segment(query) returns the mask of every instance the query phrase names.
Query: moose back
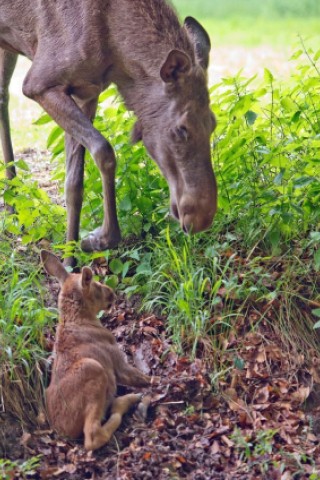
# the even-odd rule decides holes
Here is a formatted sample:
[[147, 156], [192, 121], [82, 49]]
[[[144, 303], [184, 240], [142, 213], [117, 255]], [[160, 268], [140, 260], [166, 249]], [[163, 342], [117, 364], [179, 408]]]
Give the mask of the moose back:
[[117, 218], [115, 194], [115, 156], [111, 145], [92, 125], [99, 94], [112, 83], [116, 84], [128, 107], [137, 117], [132, 136], [133, 142], [141, 140], [167, 180], [170, 191], [171, 212], [185, 232], [195, 233], [210, 228], [216, 209], [217, 188], [211, 162], [210, 147], [210, 136], [215, 127], [215, 119], [210, 109], [207, 85], [207, 70], [209, 59], [210, 41], [207, 33], [195, 19], [188, 17], [181, 26], [174, 10], [163, 0], [35, 0], [0, 0], [0, 136], [9, 180], [15, 176], [8, 112], [8, 89], [18, 53], [27, 57], [33, 62], [23, 82], [23, 93], [40, 104], [47, 113], [66, 131], [66, 174], [67, 240], [78, 240], [83, 191], [84, 152], [87, 148], [101, 172], [104, 198], [104, 223], [81, 242], [85, 251], [102, 250], [116, 246], [120, 240], [120, 231]]

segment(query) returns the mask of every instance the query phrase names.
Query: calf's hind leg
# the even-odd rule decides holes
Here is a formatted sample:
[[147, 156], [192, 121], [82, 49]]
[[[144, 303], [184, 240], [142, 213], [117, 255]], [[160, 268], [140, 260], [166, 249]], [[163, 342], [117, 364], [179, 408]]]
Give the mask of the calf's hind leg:
[[99, 413], [93, 409], [89, 414], [85, 420], [84, 431], [85, 440], [84, 445], [87, 450], [95, 450], [108, 443], [114, 432], [117, 430], [121, 423], [123, 415], [135, 404], [141, 400], [141, 394], [129, 394], [115, 399], [112, 404], [110, 417], [105, 424], [101, 426], [101, 423], [99, 417]]

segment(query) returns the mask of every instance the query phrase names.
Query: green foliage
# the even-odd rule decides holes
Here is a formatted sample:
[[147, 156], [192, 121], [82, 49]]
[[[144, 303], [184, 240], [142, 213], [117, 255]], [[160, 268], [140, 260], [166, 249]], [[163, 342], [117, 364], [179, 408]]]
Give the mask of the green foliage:
[[37, 182], [34, 181], [28, 167], [24, 161], [20, 160], [16, 162], [18, 172], [18, 176], [8, 182], [4, 175], [4, 166], [0, 164], [0, 195], [9, 206], [14, 207], [15, 213], [10, 215], [0, 211], [0, 229], [15, 236], [20, 236], [23, 244], [27, 244], [45, 238], [51, 239], [55, 241], [63, 239], [65, 228], [65, 212], [64, 208], [53, 203], [46, 192], [38, 187]]
[[[108, 139], [115, 148], [118, 162], [117, 171], [116, 186], [118, 201], [118, 212], [121, 229], [126, 236], [130, 234], [140, 236], [149, 231], [153, 225], [157, 224], [161, 219], [168, 200], [168, 188], [155, 163], [150, 161], [142, 144], [131, 145], [130, 136], [134, 120], [133, 116], [127, 112], [123, 104], [110, 104], [109, 90], [106, 95], [101, 96], [100, 106], [95, 125]], [[89, 162], [85, 186], [88, 196], [85, 201], [83, 213], [83, 217], [93, 217], [99, 225], [101, 221], [101, 188], [100, 175], [92, 161]], [[89, 221], [84, 227], [90, 230], [92, 225]]]
[[[213, 158], [219, 185], [219, 202], [220, 216], [217, 221], [223, 225], [231, 225], [234, 232], [242, 237], [249, 248], [261, 240], [275, 254], [282, 243], [307, 233], [311, 225], [317, 225], [320, 217], [319, 148], [320, 141], [319, 104], [320, 83], [318, 66], [320, 53], [307, 50], [303, 47], [293, 55], [294, 61], [304, 56], [308, 61], [298, 65], [290, 81], [284, 85], [277, 81], [269, 70], [265, 69], [264, 81], [260, 86], [254, 77], [246, 79], [239, 74], [232, 78], [228, 78], [211, 88], [212, 105], [218, 119], [218, 126], [214, 139]], [[161, 231], [165, 225], [168, 200], [168, 188], [156, 165], [148, 157], [142, 145], [130, 146], [130, 133], [133, 123], [132, 115], [127, 112], [122, 104], [110, 104], [110, 92], [102, 95], [95, 125], [111, 142], [117, 153], [118, 165], [116, 182], [120, 223], [125, 236], [131, 235], [143, 237], [149, 232], [153, 234]], [[88, 158], [85, 185], [86, 191], [82, 219], [82, 235], [86, 234], [102, 221], [102, 199], [100, 175], [92, 160]], [[55, 134], [55, 141], [58, 148], [55, 153], [60, 154], [61, 137]], [[54, 178], [60, 178], [62, 166]]]
[[8, 460], [0, 459], [0, 476], [2, 480], [11, 480], [14, 478], [25, 479], [29, 478], [30, 475], [34, 476], [38, 467], [39, 467], [40, 463], [41, 456], [37, 456], [30, 458], [23, 462], [22, 463]]
[[[224, 79], [220, 84], [211, 89], [214, 109], [219, 120], [215, 141], [214, 153], [216, 170], [220, 184], [219, 205], [224, 214], [234, 223], [236, 233], [240, 231], [249, 247], [261, 238], [261, 232], [266, 243], [275, 252], [279, 249], [281, 242], [306, 234], [312, 225], [317, 225], [320, 218], [320, 186], [319, 167], [320, 125], [319, 121], [320, 105], [319, 99], [320, 83], [318, 64], [320, 52], [307, 51], [309, 62], [298, 66], [290, 82], [283, 85], [276, 81], [271, 72], [265, 68], [264, 84], [252, 88], [254, 78], [244, 79], [240, 74], [233, 78]], [[300, 50], [294, 55], [295, 59], [302, 56], [304, 52]]]
[[[222, 332], [231, 328], [239, 312], [249, 298], [272, 301], [280, 291], [285, 291], [287, 302], [299, 293], [290, 291], [290, 285], [283, 283], [272, 288], [272, 272], [260, 265], [269, 256], [280, 255], [291, 250], [300, 240], [302, 249], [311, 260], [308, 264], [313, 271], [319, 271], [319, 256], [320, 184], [319, 180], [320, 106], [319, 51], [306, 50], [302, 42], [300, 50], [292, 56], [297, 65], [291, 79], [284, 84], [279, 82], [267, 68], [262, 83], [254, 77], [245, 80], [240, 73], [232, 78], [225, 78], [211, 89], [212, 107], [218, 118], [218, 126], [213, 138], [213, 160], [219, 187], [219, 211], [211, 232], [191, 238], [184, 237], [177, 223], [170, 223], [170, 235], [168, 228], [168, 188], [155, 163], [151, 161], [142, 145], [130, 146], [130, 134], [135, 118], [116, 97], [115, 89], [111, 88], [101, 96], [95, 125], [108, 139], [115, 149], [118, 161], [116, 182], [119, 219], [124, 236], [145, 240], [143, 246], [126, 244], [120, 251], [102, 253], [108, 260], [110, 272], [105, 283], [129, 293], [143, 293], [146, 307], [161, 309], [168, 317], [169, 330], [180, 347], [191, 344], [194, 352], [200, 339], [209, 333], [213, 339]], [[65, 227], [64, 214], [61, 221], [61, 207], [52, 204], [46, 195], [38, 189], [27, 174], [23, 182], [15, 179], [11, 182], [1, 179], [0, 184], [8, 203], [14, 205], [17, 213], [11, 217], [2, 214], [3, 226], [13, 235], [22, 235], [23, 242], [34, 241], [46, 236], [60, 241]], [[102, 198], [100, 173], [88, 154], [81, 235], [85, 235], [102, 222]], [[64, 175], [63, 139], [61, 129], [55, 127], [47, 140], [59, 162], [53, 176], [63, 185]], [[72, 244], [66, 246], [58, 245], [68, 255], [75, 249], [80, 264], [87, 263], [101, 254], [86, 255], [79, 251], [78, 245]], [[19, 288], [20, 276], [12, 271], [10, 291]], [[47, 123], [50, 119], [44, 115], [38, 123]], [[245, 259], [245, 269], [238, 260], [239, 256]], [[8, 304], [9, 300], [4, 296], [1, 304]], [[238, 310], [233, 309], [236, 301]]]
[[36, 360], [43, 356], [44, 336], [45, 330], [57, 317], [56, 312], [44, 306], [43, 288], [39, 280], [39, 271], [20, 253], [18, 249], [13, 249], [8, 240], [1, 240], [0, 269], [0, 353], [0, 370], [14, 369], [18, 365], [22, 365], [28, 372]]
[[[221, 298], [218, 294], [221, 288], [228, 288], [228, 296], [232, 294], [233, 288], [237, 286], [235, 282], [236, 276], [232, 266], [232, 258], [228, 259], [224, 264], [219, 256], [218, 251], [222, 253], [228, 244], [223, 245], [216, 242], [199, 250], [199, 242], [191, 238], [186, 238], [174, 245], [168, 229], [166, 235], [166, 242], [159, 238], [155, 245], [150, 261], [149, 269], [137, 269], [135, 282], [141, 284], [145, 308], [151, 311], [159, 308], [161, 313], [167, 316], [168, 328], [174, 339], [176, 344], [183, 348], [191, 342], [193, 355], [200, 339], [211, 333], [213, 340], [223, 331], [230, 329], [232, 315], [226, 310], [221, 313]], [[214, 315], [215, 310], [219, 310], [218, 319]]]
[[[275, 439], [274, 438], [277, 432], [276, 430], [259, 430], [255, 433], [253, 438], [245, 438], [240, 430], [235, 429], [231, 437], [232, 441], [234, 442], [235, 446], [239, 453], [239, 458], [247, 461], [251, 460], [258, 461], [263, 457], [272, 454]], [[264, 457], [264, 462], [266, 460]]]

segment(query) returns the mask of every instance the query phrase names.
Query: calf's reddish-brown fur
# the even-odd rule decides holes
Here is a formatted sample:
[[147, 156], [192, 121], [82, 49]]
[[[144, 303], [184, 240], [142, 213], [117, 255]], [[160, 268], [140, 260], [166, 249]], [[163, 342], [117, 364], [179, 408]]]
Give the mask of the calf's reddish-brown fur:
[[24, 55], [33, 62], [23, 84], [23, 93], [39, 103], [66, 132], [66, 176], [67, 240], [78, 240], [83, 191], [84, 149], [88, 149], [101, 172], [104, 197], [104, 223], [81, 242], [83, 249], [88, 251], [112, 248], [120, 241], [120, 232], [117, 218], [115, 194], [115, 156], [111, 145], [92, 125], [99, 94], [112, 83], [116, 84], [128, 107], [135, 112], [137, 119], [133, 134], [134, 141], [142, 140], [169, 183], [171, 211], [185, 232], [197, 232], [210, 228], [216, 209], [217, 188], [211, 162], [210, 136], [215, 126], [215, 119], [210, 109], [207, 85], [207, 69], [209, 60], [210, 40], [207, 33], [195, 19], [188, 16], [182, 26], [172, 7], [162, 0], [0, 0], [0, 134], [9, 180], [15, 175], [14, 160], [10, 136], [8, 109], [8, 89], [18, 54]]
[[[43, 250], [40, 255], [46, 271], [58, 279], [61, 286], [58, 302], [60, 320], [56, 336], [51, 382], [46, 392], [47, 407], [50, 424], [59, 433], [75, 439], [84, 433], [84, 445], [87, 450], [95, 450], [107, 443], [120, 424], [124, 413], [141, 399], [141, 394], [129, 394], [115, 399], [117, 384], [136, 387], [144, 387], [150, 384], [151, 378], [127, 363], [112, 334], [102, 326], [97, 317], [99, 311], [109, 309], [114, 302], [115, 296], [112, 289], [93, 280], [91, 269], [85, 266], [80, 274], [69, 274], [56, 256]], [[111, 416], [102, 426], [101, 422], [108, 408]]]

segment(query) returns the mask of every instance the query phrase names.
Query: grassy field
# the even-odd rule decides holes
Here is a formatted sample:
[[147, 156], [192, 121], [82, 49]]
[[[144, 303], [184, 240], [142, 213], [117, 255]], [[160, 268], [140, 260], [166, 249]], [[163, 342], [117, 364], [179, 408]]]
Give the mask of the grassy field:
[[172, 2], [182, 14], [194, 15], [203, 19], [208, 17], [221, 18], [226, 18], [234, 16], [241, 17], [241, 16], [255, 18], [260, 17], [273, 19], [275, 18], [294, 17], [298, 18], [302, 17], [307, 18], [320, 16], [320, 3], [316, 0], [266, 0], [262, 2], [261, 0], [225, 0], [222, 2], [219, 0], [172, 0]]
[[268, 45], [280, 50], [294, 48], [300, 36], [309, 39], [315, 47], [319, 44], [320, 36], [319, 31], [320, 3], [312, 0], [299, 2], [283, 0], [276, 2], [272, 0], [261, 2], [257, 0], [241, 0], [243, 1], [228, 0], [224, 2], [216, 2], [209, 0], [200, 1], [172, 0], [182, 18], [188, 15], [194, 16], [200, 20], [210, 34], [214, 46], [218, 47], [226, 45], [253, 47]]

